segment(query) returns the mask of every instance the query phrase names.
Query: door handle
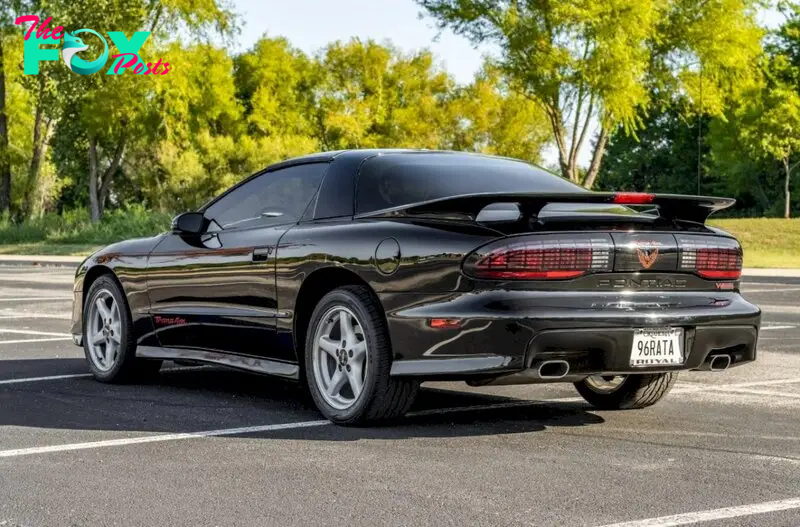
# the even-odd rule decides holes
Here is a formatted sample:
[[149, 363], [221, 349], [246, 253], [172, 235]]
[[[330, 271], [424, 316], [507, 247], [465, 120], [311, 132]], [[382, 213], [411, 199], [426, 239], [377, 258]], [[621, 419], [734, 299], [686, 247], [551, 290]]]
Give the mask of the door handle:
[[253, 261], [264, 261], [268, 260], [273, 251], [273, 247], [269, 246], [270, 247], [261, 247], [253, 249], [252, 257]]

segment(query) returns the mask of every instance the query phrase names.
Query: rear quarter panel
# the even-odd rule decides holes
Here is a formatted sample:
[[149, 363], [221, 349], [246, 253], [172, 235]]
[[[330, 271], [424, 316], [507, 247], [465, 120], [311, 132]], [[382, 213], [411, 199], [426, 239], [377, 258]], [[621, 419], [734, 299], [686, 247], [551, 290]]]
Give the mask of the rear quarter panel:
[[296, 300], [304, 280], [321, 269], [336, 267], [351, 271], [372, 288], [380, 299], [387, 314], [397, 306], [407, 307], [422, 298], [445, 298], [455, 292], [469, 290], [472, 284], [461, 275], [461, 263], [465, 255], [480, 245], [499, 236], [494, 231], [478, 226], [440, 222], [419, 222], [392, 220], [352, 220], [348, 219], [320, 221], [298, 225], [287, 232], [281, 240], [277, 250], [276, 272], [278, 305], [282, 315], [278, 318], [279, 333], [292, 335]]

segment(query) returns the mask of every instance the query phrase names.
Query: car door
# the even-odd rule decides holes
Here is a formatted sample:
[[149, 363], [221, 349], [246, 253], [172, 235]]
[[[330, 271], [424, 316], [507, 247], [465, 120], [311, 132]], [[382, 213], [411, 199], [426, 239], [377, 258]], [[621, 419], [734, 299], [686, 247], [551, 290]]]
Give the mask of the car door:
[[294, 357], [292, 349], [278, 344], [275, 319], [281, 315], [276, 300], [275, 265], [276, 247], [283, 234], [298, 222], [315, 196], [327, 166], [325, 162], [286, 167], [251, 178], [214, 201], [203, 210], [206, 226], [200, 234], [169, 233], [150, 255], [147, 272], [147, 284], [151, 305], [151, 315], [161, 347], [186, 348], [292, 361]]

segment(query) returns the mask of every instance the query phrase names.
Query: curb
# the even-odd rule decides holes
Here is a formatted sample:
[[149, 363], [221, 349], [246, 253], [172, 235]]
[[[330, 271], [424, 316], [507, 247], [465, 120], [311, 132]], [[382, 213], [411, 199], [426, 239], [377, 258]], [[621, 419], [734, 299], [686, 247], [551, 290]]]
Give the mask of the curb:
[[16, 255], [0, 255], [0, 266], [35, 267], [52, 267], [75, 268], [86, 258], [79, 256], [58, 256]]
[[800, 278], [800, 269], [792, 268], [783, 269], [775, 268], [770, 269], [768, 268], [744, 268], [742, 275], [745, 277], [769, 277], [792, 278]]

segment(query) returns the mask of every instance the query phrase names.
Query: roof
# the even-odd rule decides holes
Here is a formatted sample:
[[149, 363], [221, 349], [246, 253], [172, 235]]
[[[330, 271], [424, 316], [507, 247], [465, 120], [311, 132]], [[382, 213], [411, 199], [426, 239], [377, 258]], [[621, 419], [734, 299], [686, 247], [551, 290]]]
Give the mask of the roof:
[[460, 151], [444, 150], [420, 149], [380, 148], [378, 149], [352, 149], [331, 151], [314, 153], [285, 160], [269, 166], [266, 171], [272, 171], [291, 166], [301, 164], [323, 162], [328, 162], [332, 161], [338, 157], [347, 155], [357, 157], [364, 159], [384, 154], [449, 154], [467, 156], [471, 156], [509, 160], [528, 164], [549, 172], [550, 171], [542, 167], [526, 161], [515, 158], [478, 153]]

